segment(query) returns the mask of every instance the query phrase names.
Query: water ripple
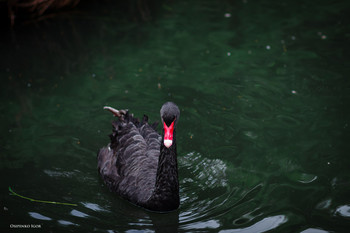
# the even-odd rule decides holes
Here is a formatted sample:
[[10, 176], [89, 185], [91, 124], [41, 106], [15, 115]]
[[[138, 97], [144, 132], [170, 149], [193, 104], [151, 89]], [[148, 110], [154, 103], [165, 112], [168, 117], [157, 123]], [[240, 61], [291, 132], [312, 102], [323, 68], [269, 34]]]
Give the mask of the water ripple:
[[327, 233], [329, 232], [321, 229], [313, 228], [309, 228], [299, 233]]
[[89, 216], [89, 215], [77, 210], [73, 209], [70, 213], [72, 215], [78, 217], [85, 218]]
[[102, 212], [105, 211], [103, 212], [107, 212], [109, 211], [103, 208], [99, 205], [94, 203], [82, 202], [81, 204], [85, 207], [94, 211]]
[[256, 223], [251, 226], [244, 228], [237, 229], [233, 229], [218, 231], [221, 233], [229, 233], [236, 232], [245, 233], [260, 232], [258, 233], [269, 231], [275, 229], [288, 221], [288, 218], [286, 216], [282, 215], [277, 215], [275, 216], [267, 217]]
[[75, 225], [79, 225], [72, 222], [64, 220], [58, 220], [58, 223], [65, 226]]
[[350, 216], [350, 205], [342, 205], [344, 206], [340, 206], [336, 209], [335, 213], [340, 215], [340, 216], [349, 218]]
[[52, 218], [48, 217], [38, 213], [34, 212], [29, 212], [29, 215], [33, 218], [41, 220], [48, 221], [52, 220]]
[[240, 208], [240, 206], [250, 202], [259, 194], [262, 186], [258, 185], [253, 186], [248, 189], [239, 189], [228, 181], [232, 171], [229, 165], [217, 158], [213, 159], [207, 158], [196, 152], [189, 152], [186, 156], [179, 159], [181, 173], [184, 177], [180, 181], [181, 208], [183, 211], [179, 213], [180, 229], [186, 230], [203, 229], [217, 229], [222, 226], [222, 222], [217, 220], [218, 217], [229, 213], [235, 208]]

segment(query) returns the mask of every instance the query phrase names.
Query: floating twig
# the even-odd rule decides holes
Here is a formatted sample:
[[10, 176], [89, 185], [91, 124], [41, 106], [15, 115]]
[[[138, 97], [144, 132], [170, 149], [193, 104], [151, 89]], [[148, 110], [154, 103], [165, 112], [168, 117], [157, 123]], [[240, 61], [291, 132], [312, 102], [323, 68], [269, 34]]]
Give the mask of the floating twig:
[[68, 205], [73, 206], [77, 206], [77, 204], [69, 203], [60, 202], [50, 201], [38, 200], [31, 198], [20, 195], [15, 192], [10, 188], [12, 187], [9, 187], [9, 190], [12, 194], [13, 195], [17, 196], [21, 198], [35, 202], [46, 203], [51, 204]]

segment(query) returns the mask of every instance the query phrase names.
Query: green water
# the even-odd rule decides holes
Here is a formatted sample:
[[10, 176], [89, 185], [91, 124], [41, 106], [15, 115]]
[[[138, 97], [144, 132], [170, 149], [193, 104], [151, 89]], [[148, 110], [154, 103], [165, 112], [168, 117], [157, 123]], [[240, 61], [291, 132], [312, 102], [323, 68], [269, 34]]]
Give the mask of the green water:
[[[109, 1], [105, 5], [94, 3], [82, 5], [76, 11], [33, 23], [18, 25], [1, 36], [0, 160], [1, 229], [9, 231], [12, 225], [37, 224], [43, 232], [91, 231], [104, 232], [297, 232], [347, 232], [350, 226], [350, 158], [349, 154], [350, 52], [350, 4], [345, 1], [179, 1], [159, 3], [152, 8], [152, 20], [146, 22], [138, 21]], [[181, 206], [177, 211], [165, 214], [152, 213], [132, 205], [109, 192], [97, 174], [96, 155], [99, 148], [107, 144], [113, 117], [101, 108], [105, 105], [127, 108], [137, 116], [148, 114], [151, 121], [159, 120], [159, 109], [164, 102], [169, 100], [177, 103], [182, 111], [177, 133]], [[33, 202], [9, 194], [9, 185], [18, 194], [36, 199], [78, 204], [71, 206]]]

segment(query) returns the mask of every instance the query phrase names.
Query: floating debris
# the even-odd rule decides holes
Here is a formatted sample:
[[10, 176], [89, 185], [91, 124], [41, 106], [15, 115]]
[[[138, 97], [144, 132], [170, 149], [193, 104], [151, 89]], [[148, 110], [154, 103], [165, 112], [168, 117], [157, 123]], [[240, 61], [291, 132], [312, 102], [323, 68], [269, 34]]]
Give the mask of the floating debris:
[[55, 204], [64, 205], [77, 206], [77, 204], [69, 203], [60, 202], [52, 201], [37, 200], [35, 199], [23, 196], [16, 193], [10, 188], [12, 187], [8, 187], [9, 190], [12, 195], [17, 196], [24, 199], [34, 202], [37, 202], [51, 204]]
[[327, 37], [324, 33], [320, 32], [316, 33], [319, 34], [317, 35], [321, 37], [320, 38], [324, 40], [328, 38]]

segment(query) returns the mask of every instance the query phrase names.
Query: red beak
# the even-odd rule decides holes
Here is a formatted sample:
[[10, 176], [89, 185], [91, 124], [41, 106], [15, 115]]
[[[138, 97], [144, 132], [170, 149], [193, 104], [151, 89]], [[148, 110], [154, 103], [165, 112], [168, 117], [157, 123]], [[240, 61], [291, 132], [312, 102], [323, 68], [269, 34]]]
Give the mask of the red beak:
[[173, 136], [174, 124], [174, 120], [169, 127], [168, 127], [164, 121], [163, 125], [164, 123], [164, 142], [163, 142], [166, 147], [168, 148], [172, 145], [173, 141]]

